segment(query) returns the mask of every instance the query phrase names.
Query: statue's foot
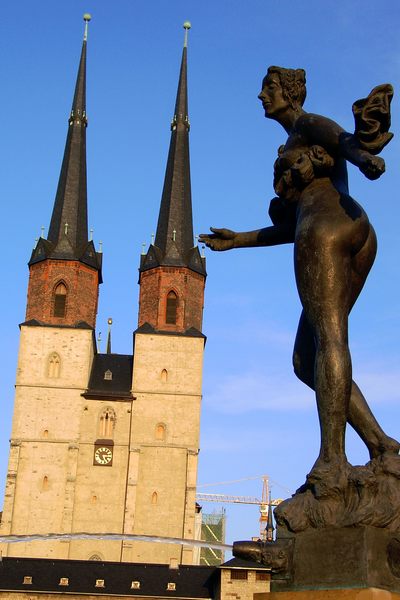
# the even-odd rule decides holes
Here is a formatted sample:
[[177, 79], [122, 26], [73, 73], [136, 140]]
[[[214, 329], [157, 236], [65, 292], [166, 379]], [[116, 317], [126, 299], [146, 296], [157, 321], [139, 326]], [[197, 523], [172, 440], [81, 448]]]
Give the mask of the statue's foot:
[[347, 488], [348, 484], [349, 475], [352, 468], [345, 457], [339, 457], [328, 462], [319, 457], [306, 478], [306, 485], [312, 488], [316, 498], [335, 495], [339, 492], [343, 491]]
[[375, 445], [371, 445], [369, 448], [370, 458], [372, 459], [377, 458], [384, 455], [389, 454], [399, 455], [400, 451], [400, 444], [396, 439], [386, 436]]

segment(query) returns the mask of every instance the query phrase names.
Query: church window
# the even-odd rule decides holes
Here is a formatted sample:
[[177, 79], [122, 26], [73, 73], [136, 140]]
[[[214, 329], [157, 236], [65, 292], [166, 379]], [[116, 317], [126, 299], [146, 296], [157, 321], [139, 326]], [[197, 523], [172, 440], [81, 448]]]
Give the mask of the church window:
[[167, 294], [166, 313], [166, 324], [176, 324], [177, 316], [177, 308], [178, 298], [175, 292], [171, 291]]
[[161, 373], [161, 381], [165, 383], [167, 382], [168, 378], [168, 371], [165, 369], [163, 369]]
[[110, 371], [109, 369], [105, 371], [104, 376], [104, 380], [112, 380], [112, 374], [111, 369]]
[[164, 424], [160, 423], [156, 425], [155, 433], [155, 437], [157, 441], [165, 441], [166, 431], [166, 427]]
[[42, 483], [42, 491], [47, 491], [48, 489], [49, 482], [48, 481], [48, 477], [46, 476], [44, 476]]
[[65, 317], [66, 309], [67, 289], [64, 283], [59, 282], [55, 289], [54, 295], [54, 299], [53, 316], [61, 318]]
[[158, 502], [158, 496], [157, 492], [154, 491], [151, 498], [151, 503], [152, 505], [156, 505]]
[[60, 356], [56, 353], [55, 352], [50, 355], [48, 362], [48, 377], [51, 378], [58, 378], [60, 375]]
[[45, 429], [43, 432], [42, 437], [45, 439], [49, 438], [48, 437], [48, 433], [49, 435], [48, 429]]
[[113, 410], [109, 408], [105, 409], [100, 416], [99, 429], [99, 438], [111, 439], [113, 438], [113, 434], [115, 422], [115, 414]]

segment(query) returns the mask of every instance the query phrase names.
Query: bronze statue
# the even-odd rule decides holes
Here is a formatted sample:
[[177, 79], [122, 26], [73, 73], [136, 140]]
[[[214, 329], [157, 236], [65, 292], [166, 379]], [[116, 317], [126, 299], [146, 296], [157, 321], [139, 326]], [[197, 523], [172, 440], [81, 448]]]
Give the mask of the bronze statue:
[[390, 124], [390, 102], [394, 91], [389, 84], [376, 87], [366, 99], [357, 101], [353, 106], [356, 125], [354, 134], [347, 133], [335, 122], [323, 116], [306, 113], [302, 107], [306, 96], [305, 73], [302, 69], [287, 69], [273, 66], [268, 69], [259, 95], [266, 117], [280, 123], [288, 135], [286, 143], [279, 148], [274, 168], [274, 187], [277, 197], [271, 201], [269, 211], [273, 225], [259, 230], [239, 233], [226, 229], [211, 228], [212, 233], [200, 235], [200, 240], [213, 250], [222, 251], [236, 248], [294, 243], [294, 257], [296, 282], [303, 309], [296, 337], [293, 359], [295, 375], [315, 391], [321, 431], [320, 453], [307, 478], [306, 486], [313, 488], [314, 498], [347, 488], [352, 467], [347, 462], [345, 451], [345, 423], [349, 422], [365, 443], [373, 460], [399, 454], [400, 444], [381, 429], [359, 388], [352, 380], [351, 359], [348, 344], [348, 316], [364, 285], [376, 255], [376, 235], [364, 210], [349, 194], [346, 161], [356, 165], [365, 176], [371, 180], [379, 178], [385, 170], [384, 160], [376, 156], [393, 136], [388, 131]]

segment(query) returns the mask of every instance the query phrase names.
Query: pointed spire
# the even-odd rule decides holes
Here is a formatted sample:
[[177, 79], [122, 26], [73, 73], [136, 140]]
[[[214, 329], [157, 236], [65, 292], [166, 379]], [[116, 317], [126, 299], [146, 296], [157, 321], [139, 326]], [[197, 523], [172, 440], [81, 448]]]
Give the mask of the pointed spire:
[[[190, 28], [190, 22], [184, 22], [185, 35], [174, 114], [171, 124], [171, 136], [162, 196], [155, 240], [154, 245], [158, 263], [167, 266], [189, 266], [193, 249], [193, 233], [189, 146], [189, 131], [187, 77], [187, 35]], [[142, 268], [150, 268], [155, 266], [153, 257], [155, 253], [149, 251], [152, 256], [147, 255], [150, 261], [142, 260]], [[203, 267], [199, 258], [197, 268], [202, 271]]]
[[113, 322], [112, 318], [108, 318], [108, 328], [107, 343], [106, 352], [107, 354], [111, 354], [111, 327]]
[[48, 234], [48, 239], [54, 246], [52, 255], [68, 258], [80, 258], [83, 250], [88, 243], [87, 206], [86, 157], [86, 129], [87, 125], [86, 110], [86, 55], [88, 23], [91, 17], [87, 14], [84, 15], [85, 27], [84, 36], [72, 107], [69, 119], [69, 126], [64, 154], [55, 201]]
[[269, 493], [268, 516], [268, 517], [266, 529], [266, 539], [268, 542], [272, 542], [274, 537], [274, 533], [273, 514], [272, 506], [271, 492]]

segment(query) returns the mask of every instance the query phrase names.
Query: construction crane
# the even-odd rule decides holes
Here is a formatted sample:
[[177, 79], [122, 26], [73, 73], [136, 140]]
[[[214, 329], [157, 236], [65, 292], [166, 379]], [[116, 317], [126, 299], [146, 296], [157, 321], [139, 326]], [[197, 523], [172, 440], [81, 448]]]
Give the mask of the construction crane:
[[197, 492], [195, 501], [202, 502], [234, 503], [239, 504], [258, 505], [260, 513], [259, 524], [260, 522], [260, 539], [271, 541], [273, 533], [272, 510], [272, 506], [278, 506], [284, 499], [271, 499], [271, 495], [269, 491], [269, 477], [265, 475], [260, 477], [250, 477], [232, 481], [228, 481], [211, 484], [204, 484], [200, 487], [212, 486], [258, 479], [262, 479], [263, 482], [262, 495], [261, 499], [256, 497], [228, 495], [222, 494]]

